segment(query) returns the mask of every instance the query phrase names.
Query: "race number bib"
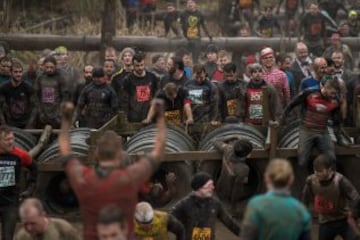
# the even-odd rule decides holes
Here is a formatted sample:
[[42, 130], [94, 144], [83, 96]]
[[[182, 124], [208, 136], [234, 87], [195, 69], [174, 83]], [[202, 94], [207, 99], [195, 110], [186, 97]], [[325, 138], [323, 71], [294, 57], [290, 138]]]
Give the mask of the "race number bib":
[[228, 115], [230, 116], [234, 116], [236, 111], [236, 105], [237, 107], [236, 99], [230, 99], [232, 100], [227, 100], [226, 102]]
[[321, 32], [322, 27], [321, 23], [313, 23], [312, 25], [311, 23], [310, 29], [311, 35], [315, 36], [320, 34]]
[[172, 111], [165, 111], [165, 113], [164, 113], [166, 121], [170, 123], [176, 124], [180, 124], [181, 122], [180, 114], [180, 110], [174, 110]]
[[150, 101], [151, 99], [151, 95], [150, 86], [146, 85], [142, 85], [140, 86], [136, 86], [136, 98], [137, 102], [143, 102]]
[[189, 97], [194, 105], [201, 105], [203, 104], [203, 100], [202, 98], [203, 94], [203, 90], [201, 89], [193, 89], [195, 90], [190, 90], [189, 93]]
[[263, 37], [271, 37], [272, 35], [272, 29], [270, 28], [265, 28], [261, 30], [261, 33]]
[[199, 228], [195, 227], [194, 229], [193, 227], [192, 236], [192, 240], [210, 240], [211, 238], [211, 228]]
[[335, 207], [334, 203], [323, 197], [318, 195], [316, 195], [314, 201], [314, 208], [316, 211], [317, 212], [321, 214], [331, 213], [334, 212], [335, 208]]
[[249, 106], [249, 118], [252, 119], [262, 119], [263, 117], [263, 106], [260, 104], [253, 104]]
[[47, 103], [51, 104], [55, 103], [55, 89], [52, 87], [46, 87], [42, 88], [42, 103]]
[[15, 181], [15, 170], [14, 166], [7, 166], [5, 167], [0, 167], [0, 187], [6, 187], [15, 186], [16, 182]]
[[190, 38], [198, 38], [199, 36], [198, 28], [198, 24], [199, 18], [196, 16], [189, 16], [188, 18], [188, 22], [187, 37]]

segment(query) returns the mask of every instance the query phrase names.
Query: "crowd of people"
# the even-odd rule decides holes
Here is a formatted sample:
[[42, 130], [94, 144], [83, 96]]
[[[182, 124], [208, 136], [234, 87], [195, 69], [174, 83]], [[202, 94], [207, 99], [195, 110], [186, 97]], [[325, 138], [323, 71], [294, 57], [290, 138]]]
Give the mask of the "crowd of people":
[[[342, 32], [332, 32], [327, 48], [323, 44], [326, 23], [318, 8], [332, 6], [311, 1], [306, 16], [300, 25], [304, 31], [303, 40], [296, 43], [294, 54], [280, 53], [266, 46], [236, 62], [234, 54], [211, 43], [206, 47], [206, 61], [201, 60], [201, 27], [211, 40], [202, 14], [196, 9], [196, 1], [188, 0], [185, 12], [178, 16], [169, 16], [165, 23], [168, 32], [171, 28], [177, 36], [179, 32], [171, 22], [181, 19], [183, 33], [188, 41], [188, 47], [168, 54], [153, 54], [150, 58], [142, 51], [129, 47], [122, 49], [120, 53], [113, 47], [106, 48], [104, 61], [100, 66], [86, 63], [81, 73], [71, 62], [71, 55], [64, 46], [43, 51], [37, 62], [31, 62], [26, 72], [18, 59], [7, 56], [8, 49], [0, 45], [0, 212], [2, 225], [1, 240], [54, 239], [81, 239], [81, 234], [63, 219], [49, 218], [40, 200], [30, 197], [36, 188], [37, 166], [28, 153], [14, 146], [14, 134], [10, 127], [25, 128], [42, 128], [46, 125], [61, 129], [59, 136], [59, 147], [68, 180], [78, 199], [84, 230], [83, 239], [131, 239], [168, 239], [169, 231], [179, 239], [215, 239], [216, 223], [218, 219], [234, 234], [243, 239], [311, 239], [311, 215], [305, 206], [311, 207], [318, 215], [320, 240], [336, 239], [337, 234], [348, 240], [360, 236], [360, 231], [356, 222], [359, 215], [359, 194], [348, 179], [336, 171], [335, 146], [327, 127], [333, 128], [337, 144], [347, 147], [353, 143], [342, 126], [356, 126], [357, 118], [354, 109], [360, 90], [359, 76], [354, 73], [355, 59], [349, 47], [341, 42]], [[153, 202], [138, 202], [138, 197], [160, 164], [164, 151], [167, 131], [166, 124], [187, 125], [195, 123], [209, 123], [215, 127], [223, 123], [244, 123], [256, 126], [284, 126], [296, 120], [299, 124], [298, 167], [307, 169], [310, 163], [313, 147], [321, 151], [312, 163], [314, 173], [305, 180], [302, 200], [298, 200], [290, 195], [290, 188], [294, 180], [293, 170], [288, 160], [278, 159], [270, 161], [265, 173], [266, 193], [250, 199], [241, 223], [233, 219], [243, 187], [249, 180], [250, 169], [246, 162], [254, 147], [250, 142], [241, 138], [216, 140], [213, 147], [223, 155], [222, 168], [218, 180], [204, 171], [194, 174], [191, 184], [193, 191], [174, 205], [169, 213], [155, 210]], [[129, 123], [156, 124], [157, 130], [153, 150], [134, 164], [124, 165], [126, 154], [122, 147], [123, 141], [114, 131], [107, 131], [98, 139], [95, 153], [97, 164], [94, 168], [84, 165], [71, 152], [69, 132], [72, 127], [99, 128], [120, 112], [124, 112]], [[24, 192], [18, 188], [22, 165], [31, 171]], [[18, 212], [23, 226], [14, 235]], [[167, 178], [169, 195], [175, 178], [170, 174]], [[268, 29], [259, 29], [260, 35], [269, 34]], [[336, 18], [336, 12], [327, 9], [328, 14]], [[171, 3], [167, 11], [177, 11]], [[358, 13], [354, 10], [350, 10], [349, 17]], [[271, 16], [271, 7], [264, 16]], [[225, 198], [229, 206], [223, 204]]]

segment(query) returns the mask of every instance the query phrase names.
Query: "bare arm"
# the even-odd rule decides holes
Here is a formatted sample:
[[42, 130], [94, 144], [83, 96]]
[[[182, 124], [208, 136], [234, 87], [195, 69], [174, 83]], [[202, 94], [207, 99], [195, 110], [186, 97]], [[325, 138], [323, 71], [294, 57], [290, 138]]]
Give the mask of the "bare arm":
[[81, 174], [84, 166], [75, 157], [70, 155], [71, 153], [70, 137], [69, 130], [71, 126], [72, 117], [74, 108], [73, 102], [68, 101], [63, 104], [62, 108], [62, 112], [61, 117], [62, 115], [61, 128], [60, 133], [58, 137], [59, 145], [60, 156], [63, 157], [63, 161], [66, 168], [66, 172], [73, 187], [73, 183], [82, 181]]
[[191, 104], [190, 103], [186, 103], [184, 106], [184, 110], [186, 117], [186, 123], [193, 123], [193, 116], [191, 108]]
[[143, 123], [150, 123], [154, 117], [155, 113], [154, 104], [154, 102], [152, 102], [146, 118], [146, 119], [143, 120]]

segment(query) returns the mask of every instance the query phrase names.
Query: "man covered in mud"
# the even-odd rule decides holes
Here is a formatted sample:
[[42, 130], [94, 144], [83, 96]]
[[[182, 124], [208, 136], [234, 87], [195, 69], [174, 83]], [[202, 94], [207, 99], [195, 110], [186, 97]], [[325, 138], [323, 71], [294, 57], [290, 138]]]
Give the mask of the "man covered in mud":
[[107, 83], [107, 79], [104, 70], [101, 68], [96, 68], [93, 70], [92, 77], [93, 79], [91, 83], [83, 89], [78, 102], [73, 120], [73, 124], [77, 121], [82, 112], [85, 110], [85, 113], [82, 119], [87, 123], [81, 125], [86, 125], [87, 127], [96, 129], [101, 127], [113, 117], [117, 112], [118, 106], [118, 102], [116, 94], [112, 87]]
[[[155, 97], [155, 98], [164, 100], [164, 111], [166, 122], [178, 125], [184, 122], [187, 124], [193, 124], [193, 117], [191, 109], [191, 100], [188, 98], [187, 93], [183, 88], [178, 88], [175, 83], [167, 83], [164, 88], [159, 91]], [[143, 122], [145, 124], [151, 123], [154, 117], [155, 113], [154, 103], [152, 103], [146, 118]]]
[[[141, 52], [137, 52], [134, 56], [132, 61], [134, 67], [133, 72], [128, 75], [124, 80], [124, 89], [127, 93], [129, 97], [127, 108], [128, 120], [130, 122], [140, 122], [145, 119], [150, 108], [151, 102], [155, 95], [158, 89], [158, 80], [156, 76], [152, 73], [145, 70], [145, 55]], [[122, 99], [120, 96], [120, 102]]]
[[229, 63], [224, 66], [223, 70], [224, 80], [222, 83], [218, 84], [219, 92], [219, 103], [221, 118], [224, 122], [228, 116], [240, 118], [240, 111], [239, 109], [241, 105], [239, 101], [244, 98], [245, 83], [237, 77], [237, 66], [233, 63]]
[[296, 106], [301, 105], [301, 113], [300, 118], [301, 120], [299, 132], [298, 159], [299, 166], [306, 166], [309, 160], [313, 147], [315, 146], [319, 149], [321, 153], [327, 153], [333, 159], [335, 159], [334, 146], [328, 131], [328, 120], [331, 118], [334, 122], [334, 131], [339, 140], [340, 124], [340, 100], [337, 96], [341, 90], [339, 82], [337, 78], [332, 78], [326, 81], [325, 81], [320, 84], [320, 89], [312, 89], [304, 91], [292, 100], [284, 111], [281, 122], [283, 122], [285, 118]]
[[193, 115], [194, 122], [210, 122], [214, 125], [218, 124], [217, 123], [218, 111], [218, 99], [216, 86], [207, 79], [204, 65], [198, 64], [193, 67], [194, 79], [187, 82], [185, 86], [188, 96], [191, 101], [191, 107]]
[[121, 111], [125, 111], [127, 110], [128, 100], [128, 95], [127, 93], [124, 89], [124, 80], [133, 70], [133, 62], [132, 60], [135, 53], [135, 51], [131, 48], [128, 47], [123, 49], [120, 55], [122, 66], [118, 71], [113, 74], [111, 81], [111, 85], [117, 94], [119, 101], [119, 110]]
[[340, 236], [344, 239], [355, 239], [348, 223], [348, 218], [350, 213], [348, 207], [353, 205], [359, 202], [360, 197], [357, 191], [351, 182], [341, 174], [336, 171], [335, 168], [334, 160], [326, 154], [320, 154], [314, 161], [314, 173], [307, 178], [305, 186], [303, 190], [303, 202], [309, 206], [312, 201], [315, 212], [317, 212], [319, 217], [319, 240], [334, 240], [338, 234]]
[[229, 215], [226, 211], [222, 203], [216, 198], [213, 195], [215, 187], [212, 179], [210, 175], [204, 172], [199, 172], [193, 176], [191, 184], [193, 191], [188, 195], [182, 199], [172, 208], [171, 213], [174, 216], [182, 223], [185, 229], [185, 239], [206, 239], [215, 240], [216, 224], [218, 217], [230, 231], [236, 235], [240, 234], [240, 228], [237, 222], [232, 218]]
[[44, 59], [44, 73], [38, 78], [36, 80], [33, 86], [37, 97], [38, 116], [37, 125], [38, 128], [42, 128], [48, 124], [55, 128], [59, 128], [61, 119], [60, 118], [60, 105], [62, 102], [70, 99], [70, 94], [67, 88], [65, 80], [62, 75], [56, 67], [57, 63], [55, 58], [51, 56]]
[[221, 174], [217, 182], [216, 190], [221, 199], [229, 202], [231, 209], [235, 211], [237, 210], [236, 205], [240, 199], [243, 192], [243, 185], [247, 183], [250, 169], [246, 163], [246, 158], [250, 155], [253, 148], [252, 143], [245, 139], [232, 138], [230, 143], [224, 139], [215, 141], [214, 144], [216, 150], [223, 154]]
[[133, 220], [138, 193], [140, 188], [145, 182], [149, 180], [153, 173], [157, 168], [164, 153], [167, 131], [163, 111], [163, 103], [158, 100], [156, 106], [157, 128], [157, 133], [154, 140], [154, 147], [147, 156], [142, 157], [135, 163], [123, 168], [122, 165], [125, 160], [122, 145], [122, 139], [113, 131], [106, 131], [98, 140], [94, 154], [97, 160], [97, 164], [94, 168], [86, 166], [75, 156], [71, 154], [70, 136], [69, 132], [71, 125], [73, 106], [71, 102], [66, 102], [62, 109], [62, 122], [61, 131], [59, 135], [59, 146], [66, 173], [70, 183], [78, 199], [80, 210], [84, 224], [84, 239], [93, 240], [97, 240], [96, 227], [96, 220], [100, 210], [106, 206], [113, 204], [119, 207], [123, 212], [129, 228], [129, 239], [134, 239], [134, 220]]
[[275, 89], [272, 85], [266, 82], [263, 78], [263, 69], [261, 65], [257, 63], [253, 63], [255, 64], [250, 65], [249, 69], [251, 76], [250, 82], [247, 85], [245, 89], [244, 99], [242, 100], [243, 106], [241, 107], [242, 111], [241, 117], [244, 122], [249, 123], [255, 125], [262, 125], [264, 116], [263, 111], [263, 98], [264, 96], [263, 91], [265, 88], [268, 92], [269, 113], [271, 121], [276, 121], [277, 110], [278, 106], [278, 100]]
[[0, 124], [5, 124], [16, 127], [21, 128], [33, 128], [34, 126], [37, 112], [35, 94], [34, 90], [29, 83], [22, 80], [23, 67], [20, 63], [14, 62], [11, 69], [11, 80], [7, 82], [0, 86]]
[[168, 83], [175, 83], [178, 88], [182, 88], [188, 80], [188, 78], [187, 78], [184, 70], [185, 68], [184, 62], [183, 62], [182, 58], [173, 56], [175, 57], [168, 58], [167, 63], [168, 73], [163, 77], [161, 78], [159, 87], [162, 88]]

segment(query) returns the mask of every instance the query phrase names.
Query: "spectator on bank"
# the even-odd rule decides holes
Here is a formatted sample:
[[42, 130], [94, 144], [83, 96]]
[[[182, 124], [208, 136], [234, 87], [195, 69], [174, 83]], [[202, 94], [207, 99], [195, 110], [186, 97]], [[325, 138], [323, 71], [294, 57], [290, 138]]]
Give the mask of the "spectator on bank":
[[179, 57], [183, 60], [184, 66], [184, 68], [185, 74], [188, 79], [192, 79], [192, 64], [194, 64], [194, 62], [191, 62], [190, 53], [187, 49], [183, 48], [180, 48], [179, 50], [175, 52], [175, 56], [178, 57]]
[[11, 77], [11, 73], [12, 61], [11, 59], [7, 57], [4, 57], [0, 59], [0, 85], [6, 82], [10, 81]]
[[323, 54], [324, 57], [327, 58], [331, 58], [333, 53], [336, 51], [340, 51], [343, 53], [344, 61], [345, 61], [344, 64], [347, 69], [352, 70], [353, 68], [353, 59], [352, 52], [349, 46], [348, 45], [341, 42], [341, 36], [339, 32], [334, 32], [336, 33], [332, 33], [331, 38], [331, 45], [327, 48], [326, 48], [324, 53]]
[[178, 27], [178, 23], [180, 19], [180, 13], [176, 8], [174, 3], [168, 3], [167, 6], [167, 12], [164, 17], [164, 23], [165, 35], [163, 36], [167, 37], [171, 29], [171, 31], [177, 36], [175, 37], [180, 37], [179, 29]]
[[124, 80], [133, 70], [133, 57], [135, 53], [134, 49], [127, 47], [122, 50], [122, 51], [120, 55], [122, 66], [118, 71], [113, 74], [111, 82], [111, 85], [117, 94], [117, 95], [119, 102], [119, 111], [127, 111], [128, 99], [128, 94], [124, 89]]
[[224, 80], [224, 67], [227, 63], [231, 62], [231, 58], [230, 53], [229, 53], [225, 50], [220, 50], [217, 55], [217, 68], [213, 74], [213, 75], [208, 76], [211, 81], [216, 83], [223, 82]]
[[185, 68], [183, 60], [179, 57], [170, 57], [167, 62], [167, 66], [168, 72], [160, 81], [159, 89], [160, 88], [161, 89], [168, 83], [175, 83], [178, 88], [183, 88], [185, 84], [188, 80], [185, 73]]
[[311, 77], [312, 75], [311, 70], [312, 72], [312, 61], [308, 55], [308, 49], [306, 45], [302, 42], [298, 42], [296, 45], [295, 50], [295, 58], [292, 64], [291, 63], [290, 71], [294, 76], [296, 91], [297, 93], [300, 89], [300, 85], [303, 79]]
[[165, 58], [163, 55], [159, 54], [155, 54], [152, 58], [151, 60], [152, 62], [152, 67], [148, 70], [151, 72], [157, 77], [160, 82], [160, 80], [163, 76], [164, 77], [167, 72], [166, 69]]
[[192, 55], [192, 59], [194, 64], [198, 63], [199, 56], [201, 51], [201, 37], [200, 28], [202, 27], [204, 31], [212, 42], [212, 37], [206, 26], [203, 14], [198, 10], [196, 8], [196, 2], [193, 0], [187, 0], [186, 10], [181, 14], [181, 23], [184, 37], [188, 40], [188, 48]]
[[301, 35], [309, 50], [310, 54], [317, 57], [322, 56], [324, 48], [325, 34], [325, 28], [326, 20], [324, 16], [320, 12], [318, 3], [315, 1], [311, 1], [309, 5], [309, 11], [303, 15], [299, 24], [298, 29], [298, 39]]
[[273, 12], [273, 8], [269, 6], [268, 6], [264, 8], [263, 15], [262, 15], [257, 23], [256, 31], [258, 36], [266, 38], [269, 38], [274, 36], [275, 30], [277, 30], [281, 35], [281, 28], [279, 23], [276, 17], [274, 16], [273, 15], [272, 10]]
[[218, 47], [214, 44], [210, 44], [207, 46], [206, 53], [206, 57], [207, 59], [205, 64], [206, 74], [211, 78], [214, 74], [217, 69], [218, 51]]

